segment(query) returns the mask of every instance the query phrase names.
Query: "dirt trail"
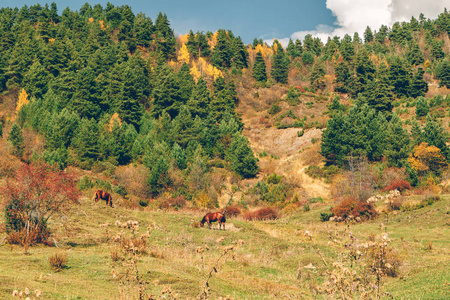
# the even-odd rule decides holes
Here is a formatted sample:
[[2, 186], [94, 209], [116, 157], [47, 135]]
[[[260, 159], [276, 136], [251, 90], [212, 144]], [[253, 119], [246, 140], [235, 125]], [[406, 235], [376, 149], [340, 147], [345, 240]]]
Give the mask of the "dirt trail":
[[309, 197], [321, 197], [324, 199], [330, 199], [330, 185], [319, 179], [312, 178], [305, 173], [305, 169], [311, 164], [306, 160], [310, 160], [313, 155], [317, 156], [317, 153], [312, 142], [314, 138], [318, 139], [321, 135], [321, 130], [317, 129], [311, 129], [306, 131], [303, 136], [299, 137], [297, 132], [301, 130], [297, 128], [282, 129], [270, 128], [252, 128], [244, 131], [244, 133], [249, 139], [252, 148], [255, 154], [266, 152], [268, 156], [259, 158], [261, 171], [267, 174], [275, 172], [284, 175], [288, 181], [299, 184], [307, 195]]

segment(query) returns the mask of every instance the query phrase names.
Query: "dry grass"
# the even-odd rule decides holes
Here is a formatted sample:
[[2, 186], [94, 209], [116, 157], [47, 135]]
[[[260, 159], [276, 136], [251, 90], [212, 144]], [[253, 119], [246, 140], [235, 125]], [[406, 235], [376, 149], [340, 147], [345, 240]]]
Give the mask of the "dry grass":
[[68, 259], [67, 255], [64, 253], [56, 253], [51, 256], [50, 256], [48, 260], [51, 268], [55, 271], [58, 272], [66, 268]]

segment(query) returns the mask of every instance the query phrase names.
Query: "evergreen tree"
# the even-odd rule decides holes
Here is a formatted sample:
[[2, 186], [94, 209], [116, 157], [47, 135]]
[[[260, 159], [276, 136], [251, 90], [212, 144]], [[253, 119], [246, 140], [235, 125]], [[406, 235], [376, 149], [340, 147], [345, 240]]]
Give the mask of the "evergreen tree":
[[423, 63], [424, 62], [424, 58], [422, 53], [420, 49], [418, 44], [413, 41], [410, 42], [409, 50], [407, 53], [407, 58], [409, 62], [413, 65], [418, 65]]
[[250, 178], [255, 177], [258, 173], [259, 169], [257, 163], [257, 159], [254, 155], [249, 145], [248, 139], [240, 133], [235, 133], [232, 138], [231, 145], [226, 151], [226, 160], [230, 162], [230, 168], [235, 172], [244, 178]]
[[450, 88], [450, 62], [446, 59], [445, 59], [437, 66], [436, 71], [436, 76], [440, 81], [439, 85], [440, 87], [445, 86], [448, 88]]
[[422, 96], [421, 96], [416, 99], [416, 116], [419, 118], [428, 115], [430, 108], [428, 101], [428, 99]]
[[47, 93], [47, 87], [50, 76], [49, 74], [37, 59], [31, 67], [27, 73], [25, 74], [23, 82], [25, 90], [33, 97], [42, 98], [43, 94]]
[[18, 124], [14, 123], [11, 128], [11, 129], [8, 134], [7, 141], [11, 144], [12, 148], [12, 149], [11, 153], [15, 156], [19, 158], [23, 156], [25, 148], [24, 141], [24, 139], [21, 128]]
[[404, 96], [406, 97], [410, 95], [411, 71], [409, 66], [399, 57], [394, 57], [390, 64], [389, 72], [389, 76], [390, 82], [393, 87], [393, 90], [398, 97]]
[[440, 149], [442, 154], [448, 161], [450, 158], [450, 148], [446, 145], [449, 139], [448, 135], [445, 131], [441, 124], [434, 118], [428, 114], [427, 116], [425, 125], [423, 129], [423, 138], [426, 143], [431, 146], [435, 146]]
[[167, 69], [169, 72], [159, 74], [159, 78], [154, 90], [153, 91], [154, 100], [151, 112], [154, 117], [158, 117], [162, 114], [165, 109], [172, 119], [177, 115], [181, 106], [185, 104], [185, 96], [181, 94], [180, 84], [176, 75], [171, 71]]
[[249, 54], [244, 45], [240, 37], [236, 37], [238, 38], [233, 39], [232, 46], [232, 52], [233, 54], [231, 60], [231, 65], [237, 69], [242, 70], [240, 69], [247, 68], [248, 64]]
[[396, 113], [394, 113], [388, 125], [386, 135], [387, 140], [390, 142], [386, 144], [386, 150], [384, 151], [384, 155], [389, 163], [387, 164], [397, 167], [402, 167], [407, 164], [407, 160], [411, 151], [409, 134], [403, 126], [403, 123], [399, 117]]
[[335, 85], [335, 91], [337, 92], [344, 93], [348, 93], [350, 90], [350, 84], [352, 81], [352, 77], [350, 71], [349, 66], [347, 62], [343, 61], [335, 66], [335, 78], [333, 82]]
[[186, 44], [186, 46], [189, 52], [193, 57], [197, 58], [198, 56], [198, 48], [195, 35], [194, 34], [192, 30], [190, 30]]
[[381, 79], [377, 80], [373, 80], [368, 83], [365, 90], [362, 95], [366, 98], [367, 102], [370, 107], [375, 109], [377, 112], [381, 112], [389, 114], [392, 110], [392, 105], [393, 95], [391, 89], [385, 81]]
[[157, 17], [155, 24], [155, 29], [157, 36], [157, 40], [158, 50], [162, 52], [165, 58], [169, 59], [175, 57], [175, 53], [176, 51], [175, 47], [176, 43], [175, 37], [173, 31], [170, 27], [170, 24], [166, 15], [160, 12]]
[[266, 65], [263, 57], [261, 53], [262, 52], [257, 52], [253, 66], [252, 72], [252, 76], [257, 82], [261, 82], [265, 83], [267, 80]]
[[373, 41], [374, 38], [373, 33], [370, 27], [368, 26], [367, 26], [364, 32], [364, 41], [365, 43], [369, 43]]
[[231, 67], [231, 59], [233, 54], [232, 52], [230, 39], [226, 31], [219, 28], [217, 36], [217, 42], [211, 54], [211, 62], [214, 66], [219, 68], [226, 67]]
[[291, 59], [294, 59], [301, 56], [301, 50], [300, 52], [297, 46], [296, 48], [296, 46], [292, 40], [293, 39], [289, 39], [289, 42], [286, 50], [287, 54], [287, 55], [291, 57]]
[[413, 77], [411, 83], [411, 96], [414, 98], [421, 96], [425, 96], [425, 95], [428, 90], [428, 85], [426, 81], [424, 80], [423, 76], [425, 72], [422, 68], [418, 68], [417, 72], [416, 73]]
[[87, 67], [88, 68], [84, 68], [77, 72], [75, 79], [75, 92], [71, 104], [71, 108], [77, 112], [81, 116], [79, 117], [96, 118], [100, 116], [101, 110], [100, 103], [101, 99], [99, 97], [97, 87], [95, 80], [96, 74], [91, 68]]
[[339, 48], [341, 54], [345, 61], [351, 61], [353, 58], [355, 54], [355, 47], [351, 40], [351, 38], [349, 35], [345, 35], [345, 36], [343, 39]]
[[80, 167], [88, 169], [92, 168], [92, 164], [98, 160], [101, 154], [100, 153], [99, 136], [100, 134], [97, 122], [93, 119], [88, 119], [84, 118], [81, 121], [74, 138], [72, 142], [72, 146], [74, 149], [77, 156], [76, 159]]
[[271, 75], [272, 77], [276, 82], [285, 84], [288, 82], [288, 78], [289, 60], [283, 51], [278, 51], [273, 57], [272, 67], [271, 71]]
[[433, 39], [431, 43], [431, 53], [433, 57], [437, 60], [438, 60], [444, 57], [445, 55], [445, 54], [442, 49], [443, 44], [444, 43], [436, 39]]
[[175, 166], [181, 170], [182, 170], [186, 169], [187, 165], [187, 157], [184, 150], [176, 143], [173, 145], [172, 152], [172, 158], [173, 156]]
[[316, 89], [322, 89], [325, 87], [325, 83], [324, 76], [326, 75], [326, 71], [324, 66], [321, 62], [317, 62], [313, 67], [309, 76], [309, 80], [310, 82], [311, 88]]
[[205, 80], [201, 76], [194, 89], [190, 98], [187, 103], [187, 106], [191, 113], [193, 117], [198, 116], [203, 119], [206, 118], [209, 112], [208, 107], [209, 109], [209, 104], [211, 100], [209, 91]]

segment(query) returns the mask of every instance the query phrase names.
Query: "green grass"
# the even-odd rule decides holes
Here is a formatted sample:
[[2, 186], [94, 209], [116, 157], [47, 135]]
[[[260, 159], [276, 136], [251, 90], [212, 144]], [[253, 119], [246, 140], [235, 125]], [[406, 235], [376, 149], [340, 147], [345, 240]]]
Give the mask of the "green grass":
[[[99, 203], [95, 205], [85, 198], [81, 205], [74, 208], [64, 226], [56, 221], [49, 223], [59, 247], [34, 246], [29, 248], [27, 255], [21, 246], [0, 245], [0, 299], [11, 298], [12, 290], [39, 289], [44, 292], [43, 299], [121, 299], [126, 291], [131, 292], [131, 297], [137, 297], [136, 284], [132, 282], [121, 287], [120, 280], [112, 276], [113, 266], [119, 271], [125, 270], [121, 262], [113, 262], [110, 256], [111, 247], [117, 247], [112, 239], [119, 231], [131, 236], [130, 230], [116, 227], [115, 221], [138, 220], [140, 225], [139, 234], [144, 234], [149, 227], [148, 253], [137, 256], [137, 267], [146, 292], [159, 297], [164, 289], [168, 288], [182, 299], [199, 295], [204, 285], [207, 275], [222, 253], [224, 247], [241, 240], [245, 243], [237, 246], [220, 261], [209, 282], [211, 298], [227, 296], [238, 299], [314, 298], [309, 287], [324, 283], [326, 269], [317, 251], [304, 235], [305, 229], [313, 232], [313, 241], [328, 263], [337, 259], [337, 252], [345, 250], [328, 246], [330, 231], [337, 233], [349, 230], [361, 241], [366, 240], [370, 234], [388, 233], [402, 263], [398, 277], [385, 279], [383, 290], [392, 294], [395, 299], [445, 299], [450, 293], [450, 277], [449, 266], [450, 244], [449, 196], [442, 196], [442, 200], [420, 209], [390, 214], [388, 219], [384, 216], [366, 223], [346, 225], [329, 222], [320, 222], [320, 213], [329, 211], [330, 206], [325, 203], [311, 203], [311, 210], [284, 217], [276, 221], [258, 222], [248, 222], [241, 219], [228, 219], [228, 231], [211, 230], [192, 226], [193, 222], [201, 219], [202, 213], [189, 211], [171, 212], [127, 210], [119, 207], [112, 209]], [[58, 273], [49, 266], [48, 258], [55, 253], [65, 252], [68, 257], [67, 267]], [[310, 265], [315, 269], [302, 269], [302, 280], [297, 279], [298, 268]], [[197, 247], [208, 248], [202, 255], [197, 252]], [[107, 222], [112, 225], [107, 227], [98, 226]]]

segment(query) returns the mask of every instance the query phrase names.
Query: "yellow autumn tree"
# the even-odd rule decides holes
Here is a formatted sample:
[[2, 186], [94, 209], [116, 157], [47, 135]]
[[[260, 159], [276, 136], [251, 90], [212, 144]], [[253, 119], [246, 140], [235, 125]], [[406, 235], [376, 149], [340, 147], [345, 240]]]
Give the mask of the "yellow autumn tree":
[[193, 79], [195, 80], [196, 84], [201, 76], [201, 73], [197, 66], [198, 65], [194, 62], [193, 61], [192, 66], [190, 69], [190, 73], [193, 77]]
[[99, 25], [100, 23], [101, 30], [105, 31], [106, 30], [108, 26], [105, 27], [104, 22], [104, 20], [99, 20]]
[[21, 94], [20, 92], [16, 108], [16, 112], [19, 112], [21, 108], [29, 103], [28, 96], [28, 95], [25, 89], [22, 89]]
[[107, 126], [106, 130], [110, 132], [111, 132], [113, 128], [115, 123], [117, 122], [119, 125], [120, 127], [122, 124], [122, 122], [118, 114], [119, 113], [114, 113], [111, 117], [109, 123], [105, 126]]
[[190, 54], [187, 48], [186, 44], [183, 43], [181, 48], [180, 49], [178, 53], [178, 58], [177, 56], [178, 62], [182, 63], [184, 62], [188, 64], [189, 64], [190, 60]]
[[429, 146], [427, 142], [423, 142], [415, 146], [412, 153], [408, 159], [408, 161], [413, 169], [417, 171], [419, 174], [423, 174], [429, 171], [438, 171], [443, 167], [447, 166], [447, 163], [439, 148], [435, 146]]
[[185, 34], [185, 35], [180, 34], [179, 38], [179, 42], [183, 44], [186, 44], [188, 42], [188, 38], [189, 34]]

